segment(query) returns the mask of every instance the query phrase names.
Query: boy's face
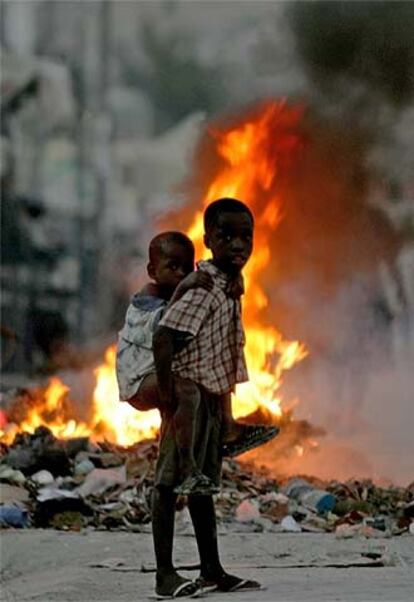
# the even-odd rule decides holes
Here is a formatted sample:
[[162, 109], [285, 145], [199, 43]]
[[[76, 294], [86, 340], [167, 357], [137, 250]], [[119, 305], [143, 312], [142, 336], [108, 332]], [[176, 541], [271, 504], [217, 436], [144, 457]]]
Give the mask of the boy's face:
[[148, 274], [158, 285], [162, 292], [168, 295], [172, 293], [183, 278], [193, 271], [194, 267], [194, 258], [192, 253], [183, 245], [172, 242], [166, 242], [160, 251], [155, 261], [148, 264]]
[[252, 252], [253, 246], [253, 224], [250, 216], [246, 213], [223, 212], [217, 216], [216, 222], [208, 233], [205, 234], [204, 241], [207, 247], [212, 250], [213, 258], [213, 263], [224, 272], [230, 275], [235, 275], [239, 274], [247, 262]]

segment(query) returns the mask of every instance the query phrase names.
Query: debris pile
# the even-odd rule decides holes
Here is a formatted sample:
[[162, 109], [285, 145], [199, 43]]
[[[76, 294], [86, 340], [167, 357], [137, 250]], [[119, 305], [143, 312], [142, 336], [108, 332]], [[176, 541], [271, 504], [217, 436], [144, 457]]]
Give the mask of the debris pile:
[[[45, 427], [40, 427], [32, 434], [18, 434], [10, 447], [2, 445], [0, 463], [0, 526], [19, 527], [52, 527], [65, 530], [80, 530], [86, 527], [109, 530], [147, 531], [150, 527], [150, 503], [157, 449], [155, 440], [142, 441], [131, 447], [125, 448], [106, 442], [96, 444], [87, 438], [59, 440]], [[361, 535], [365, 537], [383, 537], [414, 531], [414, 483], [406, 488], [390, 487], [382, 488], [369, 481], [336, 482], [326, 483], [308, 477], [280, 480], [273, 479], [266, 469], [240, 462], [224, 460], [222, 490], [217, 499], [217, 513], [221, 528], [246, 531], [333, 532], [341, 539]], [[185, 499], [178, 499], [178, 507], [185, 510]]]

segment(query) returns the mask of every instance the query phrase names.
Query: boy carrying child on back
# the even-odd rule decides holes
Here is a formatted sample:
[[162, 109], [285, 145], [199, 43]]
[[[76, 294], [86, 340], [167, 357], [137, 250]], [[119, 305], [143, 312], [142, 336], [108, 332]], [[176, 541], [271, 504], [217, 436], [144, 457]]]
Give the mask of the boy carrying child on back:
[[[179, 393], [174, 386], [174, 379], [178, 377], [197, 385], [199, 401], [194, 424], [194, 456], [198, 469], [218, 487], [220, 479], [223, 440], [233, 441], [238, 448], [241, 437], [249, 438], [247, 427], [229, 420], [230, 396], [236, 383], [246, 381], [247, 373], [243, 350], [244, 334], [241, 319], [241, 271], [252, 253], [254, 220], [251, 211], [238, 200], [225, 198], [214, 202], [206, 210], [204, 216], [205, 244], [212, 252], [212, 260], [199, 262], [198, 270], [211, 276], [213, 287], [192, 288], [166, 310], [154, 334], [153, 347], [160, 399], [163, 404], [169, 404]], [[176, 487], [180, 480], [180, 469], [173, 417], [166, 412], [162, 417], [159, 453], [156, 470], [152, 512], [153, 535], [157, 569], [156, 578], [156, 594], [159, 599], [190, 597], [201, 591], [242, 591], [260, 589], [260, 583], [228, 574], [223, 568], [219, 557], [215, 513], [212, 495], [189, 495], [188, 504], [195, 531], [201, 566], [200, 578], [194, 582], [179, 575], [174, 568], [172, 560]], [[263, 426], [262, 442], [275, 436], [279, 429]]]
[[[200, 287], [208, 291], [213, 289], [213, 280], [207, 272], [201, 270], [194, 273], [194, 247], [190, 239], [180, 232], [165, 232], [155, 237], [150, 243], [148, 273], [153, 282], [147, 285], [134, 296], [127, 312], [125, 324], [119, 335], [117, 359], [117, 376], [121, 400], [127, 401], [136, 409], [142, 411], [157, 408], [163, 413], [168, 413], [173, 416], [174, 430], [179, 458], [180, 482], [175, 489], [176, 493], [184, 495], [202, 495], [218, 492], [218, 487], [198, 469], [194, 457], [194, 440], [195, 416], [200, 400], [200, 392], [196, 383], [177, 375], [173, 376], [174, 397], [160, 398], [157, 383], [152, 347], [152, 335], [164, 312], [184, 295], [190, 289]], [[228, 454], [235, 455], [253, 447], [269, 436], [269, 427], [237, 425], [232, 419], [229, 405], [227, 436], [222, 440]]]

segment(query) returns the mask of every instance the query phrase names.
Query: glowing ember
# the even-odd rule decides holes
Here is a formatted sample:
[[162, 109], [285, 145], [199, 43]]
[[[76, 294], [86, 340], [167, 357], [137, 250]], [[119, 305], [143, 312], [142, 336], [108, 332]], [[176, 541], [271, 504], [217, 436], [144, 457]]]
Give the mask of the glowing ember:
[[[279, 173], [286, 166], [301, 147], [301, 141], [296, 131], [304, 111], [300, 108], [290, 108], [282, 101], [267, 104], [261, 111], [242, 123], [222, 129], [214, 129], [210, 133], [216, 145], [215, 150], [219, 165], [203, 196], [202, 205], [194, 214], [194, 220], [186, 231], [195, 244], [198, 257], [207, 257], [203, 244], [202, 209], [215, 199], [227, 196], [239, 198], [253, 210], [256, 220], [254, 253], [245, 270], [246, 293], [243, 311], [247, 340], [246, 351], [250, 382], [237, 387], [233, 402], [234, 417], [241, 417], [263, 408], [279, 419], [282, 415], [281, 400], [279, 395], [282, 373], [306, 356], [307, 352], [303, 345], [296, 341], [286, 341], [273, 325], [277, 317], [268, 315], [269, 299], [261, 283], [265, 278], [265, 269], [277, 270], [276, 265], [271, 265], [270, 242], [283, 215], [283, 210], [276, 186]], [[9, 425], [2, 428], [3, 441], [10, 442], [17, 431], [33, 432], [39, 425], [45, 425], [58, 437], [94, 436], [127, 446], [143, 438], [154, 436], [161, 420], [157, 411], [140, 413], [125, 403], [119, 403], [115, 372], [115, 346], [107, 350], [104, 363], [95, 370], [96, 384], [94, 393], [92, 419], [88, 424], [79, 421], [71, 414], [67, 387], [54, 377], [46, 390], [39, 394], [35, 403], [30, 403], [26, 414], [16, 427]], [[296, 453], [303, 454], [303, 448], [297, 444]]]

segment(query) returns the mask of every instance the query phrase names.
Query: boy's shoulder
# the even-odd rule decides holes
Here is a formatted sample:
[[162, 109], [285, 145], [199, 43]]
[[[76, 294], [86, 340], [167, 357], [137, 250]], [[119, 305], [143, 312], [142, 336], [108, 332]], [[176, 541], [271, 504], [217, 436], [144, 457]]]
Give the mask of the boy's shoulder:
[[144, 326], [148, 321], [152, 320], [154, 315], [165, 308], [167, 306], [167, 302], [163, 299], [149, 295], [143, 294], [140, 291], [133, 296], [126, 312], [125, 323], [131, 327]]
[[119, 333], [120, 338], [130, 343], [151, 347], [152, 334], [156, 325], [160, 319], [166, 306], [166, 302], [162, 299], [139, 295], [133, 297], [127, 310], [123, 327]]
[[228, 278], [226, 274], [219, 269], [209, 260], [202, 260], [197, 263], [197, 268], [202, 271], [207, 272], [211, 277], [215, 285], [220, 289], [225, 290], [228, 283]]

